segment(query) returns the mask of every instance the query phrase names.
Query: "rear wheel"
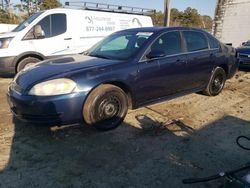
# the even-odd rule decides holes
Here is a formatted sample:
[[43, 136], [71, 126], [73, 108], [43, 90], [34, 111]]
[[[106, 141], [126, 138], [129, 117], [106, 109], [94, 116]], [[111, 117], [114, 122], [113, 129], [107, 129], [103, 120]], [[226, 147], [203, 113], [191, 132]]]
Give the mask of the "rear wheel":
[[22, 69], [27, 68], [35, 64], [36, 63], [37, 63], [42, 60], [39, 59], [34, 57], [28, 57], [26, 58], [25, 58], [19, 62], [17, 68], [17, 72], [20, 72]]
[[206, 89], [202, 92], [206, 95], [211, 96], [215, 96], [219, 94], [222, 90], [225, 84], [226, 78], [226, 74], [223, 68], [219, 67], [217, 67], [214, 71], [211, 77]]
[[93, 125], [96, 129], [104, 131], [116, 128], [117, 127], [121, 124], [125, 117], [127, 113], [128, 108], [128, 104], [127, 97], [123, 90], [118, 87], [109, 84], [105, 84], [99, 86], [90, 93], [85, 102], [83, 109], [83, 116], [86, 123], [90, 125]]

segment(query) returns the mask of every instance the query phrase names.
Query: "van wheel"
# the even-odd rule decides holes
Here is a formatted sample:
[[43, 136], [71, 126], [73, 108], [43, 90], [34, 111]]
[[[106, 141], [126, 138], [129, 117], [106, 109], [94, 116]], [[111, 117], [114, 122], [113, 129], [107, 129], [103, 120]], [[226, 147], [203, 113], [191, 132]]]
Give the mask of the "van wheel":
[[123, 90], [120, 88], [113, 85], [108, 84], [104, 84], [99, 86], [90, 93], [85, 102], [83, 109], [83, 116], [86, 123], [93, 126], [97, 129], [103, 131], [110, 130], [115, 128], [119, 126], [123, 121], [127, 113], [128, 107], [128, 102], [127, 97]]
[[222, 90], [225, 84], [226, 78], [226, 74], [223, 68], [219, 67], [217, 67], [214, 71], [211, 77], [206, 89], [202, 92], [206, 95], [211, 96], [215, 96], [219, 94]]
[[41, 61], [40, 59], [32, 57], [29, 57], [25, 58], [19, 62], [17, 68], [17, 72], [19, 72], [23, 69], [31, 66], [40, 61]]

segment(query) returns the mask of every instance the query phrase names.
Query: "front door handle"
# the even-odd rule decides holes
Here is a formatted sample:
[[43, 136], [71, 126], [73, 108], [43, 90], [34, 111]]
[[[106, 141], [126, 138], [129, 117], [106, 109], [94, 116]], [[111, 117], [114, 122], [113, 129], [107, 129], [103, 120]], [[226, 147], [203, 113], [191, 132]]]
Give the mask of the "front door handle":
[[64, 40], [72, 40], [72, 38], [64, 38]]
[[175, 64], [177, 65], [181, 65], [187, 63], [185, 62], [187, 61], [183, 60], [178, 59], [178, 61], [177, 59]]

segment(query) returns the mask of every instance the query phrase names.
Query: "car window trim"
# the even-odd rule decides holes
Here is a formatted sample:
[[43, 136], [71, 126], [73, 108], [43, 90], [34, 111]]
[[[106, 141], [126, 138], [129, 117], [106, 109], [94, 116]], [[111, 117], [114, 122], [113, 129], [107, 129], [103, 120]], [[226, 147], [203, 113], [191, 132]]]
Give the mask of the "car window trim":
[[[158, 60], [166, 58], [173, 57], [179, 55], [186, 55], [190, 54], [205, 51], [218, 50], [221, 48], [211, 48], [208, 40], [208, 36], [205, 35], [206, 34], [200, 31], [188, 30], [172, 30], [170, 31], [164, 32], [160, 34], [157, 38], [154, 39], [149, 46], [144, 52], [139, 61], [139, 63], [141, 63], [153, 60]], [[182, 50], [186, 51], [185, 52], [169, 55], [163, 56], [165, 57], [154, 58], [149, 60], [145, 58], [146, 54], [153, 43], [160, 37], [165, 34], [169, 33], [170, 32], [179, 32], [181, 39]], [[203, 34], [205, 37], [207, 41], [208, 47], [207, 49], [199, 50], [194, 51], [190, 52], [187, 51], [186, 42], [184, 38], [183, 33], [184, 31], [188, 31], [197, 32]], [[218, 39], [217, 41], [219, 42]]]
[[[176, 54], [168, 55], [167, 55], [163, 57], [149, 59], [141, 60], [140, 59], [139, 63], [148, 62], [146, 61], [160, 60], [166, 58], [175, 57], [173, 56], [182, 55], [186, 55], [200, 52], [211, 51], [216, 49], [204, 49], [206, 50], [201, 50], [190, 52], [185, 52]], [[217, 50], [220, 48], [216, 48]]]

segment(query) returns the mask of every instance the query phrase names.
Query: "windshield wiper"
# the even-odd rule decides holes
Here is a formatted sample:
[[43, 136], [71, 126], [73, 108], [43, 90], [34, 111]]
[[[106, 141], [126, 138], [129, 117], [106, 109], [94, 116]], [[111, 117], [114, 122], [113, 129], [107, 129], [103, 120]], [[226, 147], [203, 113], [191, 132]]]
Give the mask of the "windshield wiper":
[[98, 54], [88, 54], [89, 56], [101, 58], [106, 59], [112, 59], [109, 57], [104, 55]]
[[82, 55], [87, 55], [85, 56], [89, 55], [89, 52], [88, 51], [85, 51], [80, 53]]

